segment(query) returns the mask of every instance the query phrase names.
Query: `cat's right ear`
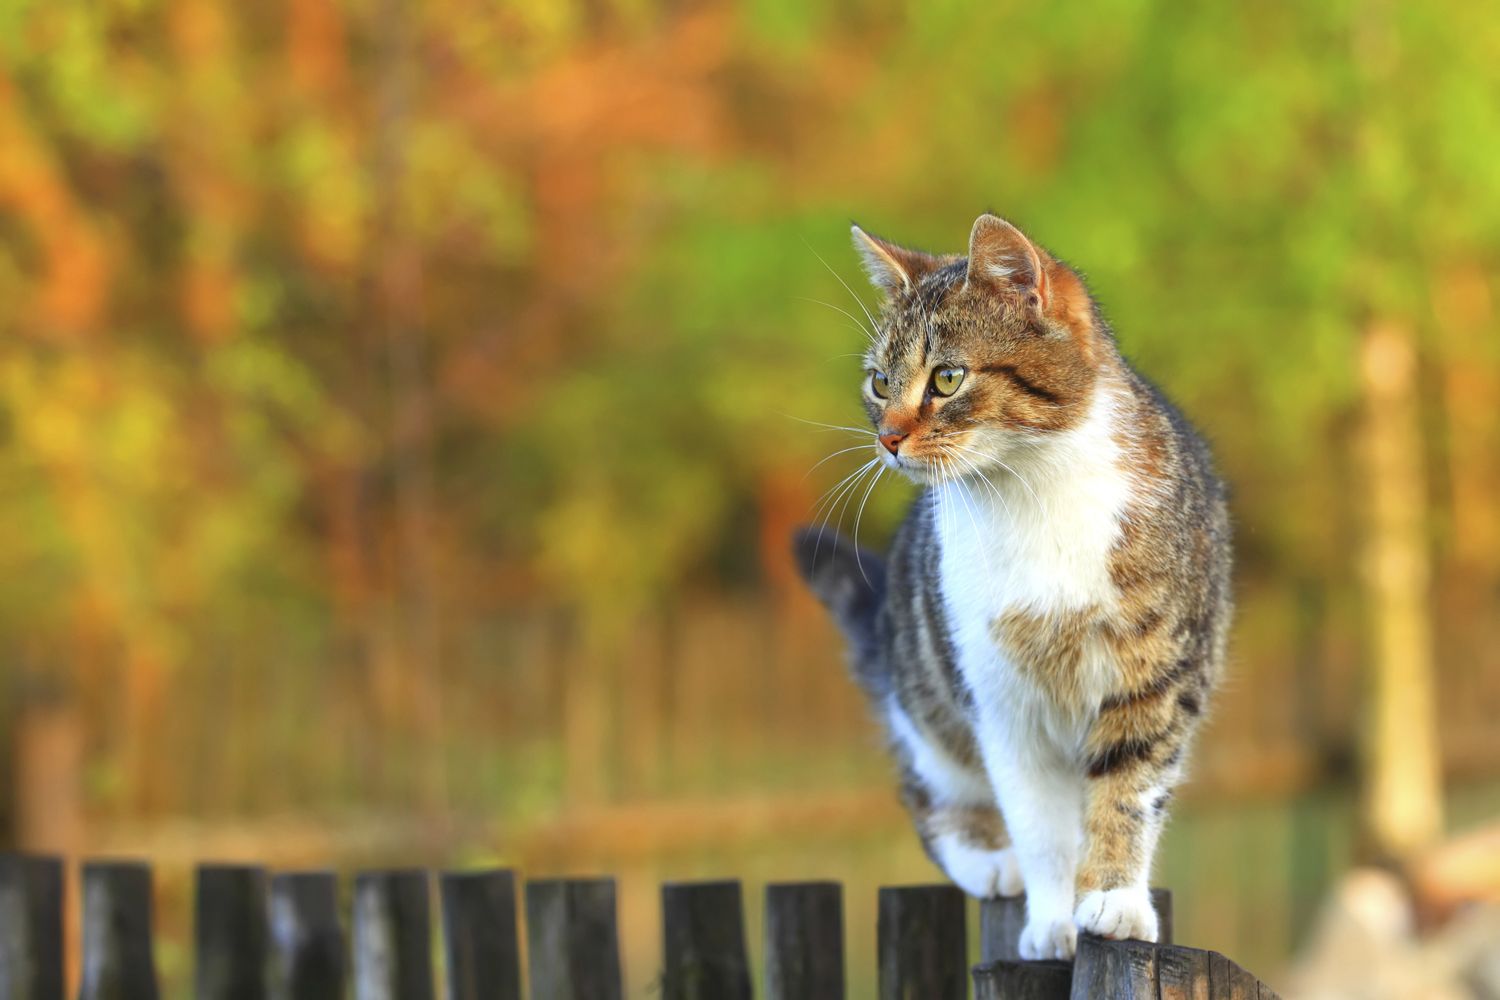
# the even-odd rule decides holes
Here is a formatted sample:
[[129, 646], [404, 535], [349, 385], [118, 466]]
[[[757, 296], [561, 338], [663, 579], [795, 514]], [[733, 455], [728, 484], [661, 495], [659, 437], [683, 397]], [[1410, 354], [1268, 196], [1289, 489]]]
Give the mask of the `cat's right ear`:
[[940, 259], [924, 252], [901, 247], [873, 235], [854, 224], [851, 229], [854, 247], [860, 254], [867, 272], [873, 284], [891, 296], [903, 294], [911, 289], [927, 274], [943, 264]]

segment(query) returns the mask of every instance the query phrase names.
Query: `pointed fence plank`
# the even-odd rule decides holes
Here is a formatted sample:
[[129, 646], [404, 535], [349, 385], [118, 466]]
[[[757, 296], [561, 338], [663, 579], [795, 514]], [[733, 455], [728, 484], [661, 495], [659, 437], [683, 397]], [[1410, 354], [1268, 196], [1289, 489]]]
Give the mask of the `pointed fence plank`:
[[444, 949], [447, 973], [446, 1000], [520, 1000], [521, 994], [514, 873], [507, 869], [466, 873], [445, 873], [441, 879]]
[[56, 858], [10, 854], [0, 856], [0, 936], [0, 997], [18, 1000], [63, 1000], [62, 931], [62, 862]]
[[879, 997], [885, 1000], [967, 1000], [969, 989], [964, 893], [952, 885], [880, 888], [878, 909]]
[[354, 968], [354, 1000], [430, 1000], [434, 997], [429, 888], [427, 871], [411, 869], [359, 873], [356, 877], [353, 910]]
[[531, 1000], [620, 1000], [622, 992], [616, 916], [616, 892], [613, 878], [528, 881], [526, 888], [526, 911]]
[[264, 1000], [268, 990], [268, 913], [266, 876], [262, 867], [206, 864], [198, 866], [195, 912], [196, 1000]]
[[337, 877], [331, 872], [280, 873], [272, 878], [270, 890], [270, 931], [274, 955], [273, 996], [278, 1000], [325, 1000], [342, 997], [344, 992], [346, 946], [338, 912]]
[[667, 883], [662, 888], [663, 947], [663, 997], [667, 1000], [750, 1000], [751, 980], [744, 927], [741, 885], [737, 880]]
[[841, 1000], [846, 996], [842, 888], [837, 882], [772, 883], [766, 887], [765, 925], [765, 961], [766, 989], [769, 1000]]

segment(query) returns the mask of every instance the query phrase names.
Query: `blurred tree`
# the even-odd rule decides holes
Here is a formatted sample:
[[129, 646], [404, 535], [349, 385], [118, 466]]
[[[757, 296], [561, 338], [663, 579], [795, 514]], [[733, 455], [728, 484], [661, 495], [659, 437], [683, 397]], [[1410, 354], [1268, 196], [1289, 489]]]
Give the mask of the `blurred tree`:
[[[1245, 585], [1276, 581], [1317, 597], [1297, 655], [1315, 664], [1337, 637], [1362, 635], [1356, 530], [1363, 489], [1345, 458], [1360, 426], [1360, 334], [1374, 322], [1409, 329], [1416, 352], [1417, 467], [1431, 470], [1433, 516], [1411, 519], [1404, 544], [1428, 548], [1439, 580], [1500, 580], [1500, 537], [1489, 526], [1495, 450], [1493, 298], [1500, 230], [1499, 15], [1480, 4], [1335, 4], [1267, 9], [1112, 0], [1083, 5], [758, 1], [713, 4], [526, 2], [508, 4], [65, 0], [0, 8], [0, 397], [0, 636], [76, 673], [76, 689], [102, 713], [120, 691], [136, 758], [96, 778], [101, 798], [173, 796], [190, 767], [162, 746], [166, 692], [253, 674], [247, 664], [276, 660], [275, 685], [336, 676], [362, 716], [406, 727], [415, 760], [445, 711], [434, 692], [459, 647], [503, 615], [560, 611], [595, 652], [568, 680], [576, 795], [610, 795], [610, 747], [596, 719], [619, 683], [608, 661], [643, 612], [693, 591], [791, 583], [779, 537], [841, 465], [804, 470], [851, 439], [797, 422], [855, 423], [864, 291], [844, 243], [848, 218], [931, 249], [957, 249], [975, 213], [996, 207], [1085, 269], [1132, 354], [1208, 429], [1234, 486]], [[860, 529], [873, 539], [888, 529], [907, 493], [885, 481], [871, 493]], [[864, 490], [834, 495], [834, 521]], [[443, 767], [427, 760], [435, 803]]]

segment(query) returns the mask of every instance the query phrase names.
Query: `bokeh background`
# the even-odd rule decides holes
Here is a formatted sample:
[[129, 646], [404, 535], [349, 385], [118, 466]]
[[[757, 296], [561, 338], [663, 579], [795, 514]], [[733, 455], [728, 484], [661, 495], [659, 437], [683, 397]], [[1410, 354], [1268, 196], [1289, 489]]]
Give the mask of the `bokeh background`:
[[[8, 0], [0, 20], [0, 839], [29, 848], [148, 856], [159, 866], [165, 976], [183, 995], [189, 866], [199, 858], [259, 859], [278, 866], [508, 862], [534, 874], [618, 873], [627, 977], [641, 996], [657, 972], [656, 881], [728, 874], [748, 879], [751, 928], [766, 878], [843, 878], [855, 989], [872, 966], [876, 885], [937, 878], [904, 823], [885, 758], [821, 612], [797, 585], [785, 539], [862, 454], [823, 457], [863, 439], [816, 425], [860, 423], [857, 322], [875, 303], [848, 246], [848, 222], [933, 251], [961, 251], [974, 215], [995, 209], [1086, 273], [1130, 356], [1172, 394], [1212, 439], [1235, 498], [1240, 606], [1232, 670], [1161, 855], [1158, 881], [1177, 889], [1181, 941], [1221, 949], [1280, 985], [1329, 891], [1352, 863], [1395, 859], [1407, 875], [1500, 812], [1500, 349], [1494, 300], [1500, 244], [1500, 8], [1466, 1], [1242, 5], [1115, 0], [1079, 5], [1014, 2], [543, 0]], [[859, 534], [882, 544], [911, 490], [886, 478], [870, 495]], [[1463, 867], [1439, 891], [1413, 876], [1420, 911], [1437, 922], [1465, 892]]]

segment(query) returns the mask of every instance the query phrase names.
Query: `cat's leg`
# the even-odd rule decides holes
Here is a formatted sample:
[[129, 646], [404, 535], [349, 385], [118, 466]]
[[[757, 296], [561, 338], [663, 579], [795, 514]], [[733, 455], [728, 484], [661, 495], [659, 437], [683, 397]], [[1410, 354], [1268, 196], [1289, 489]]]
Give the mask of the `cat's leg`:
[[1075, 916], [1081, 931], [1117, 939], [1158, 940], [1158, 920], [1150, 899], [1149, 884], [1152, 862], [1172, 791], [1181, 777], [1183, 756], [1192, 734], [1193, 720], [1180, 710], [1174, 715], [1162, 710], [1147, 712], [1127, 701], [1105, 706], [1089, 737], [1088, 784], [1084, 819], [1085, 853], [1078, 880], [1079, 902]]
[[1023, 883], [1014, 850], [1010, 847], [1000, 812], [994, 804], [964, 805], [949, 803], [930, 807], [920, 814], [913, 812], [919, 833], [930, 857], [958, 887], [970, 895], [980, 899], [1020, 895], [1023, 891]]
[[1075, 886], [1083, 791], [1077, 768], [1040, 738], [1015, 735], [1014, 720], [996, 717], [981, 720], [978, 728], [985, 764], [1010, 834], [1027, 899], [1027, 920], [1018, 944], [1022, 959], [1068, 959], [1075, 953], [1077, 932], [1074, 920]]
[[925, 849], [932, 861], [962, 890], [978, 899], [1019, 895], [1022, 890], [1020, 872], [1000, 813], [995, 803], [986, 774], [978, 763], [962, 760], [914, 725], [899, 704], [893, 700], [887, 707], [887, 719], [896, 753], [903, 766], [902, 796]]

